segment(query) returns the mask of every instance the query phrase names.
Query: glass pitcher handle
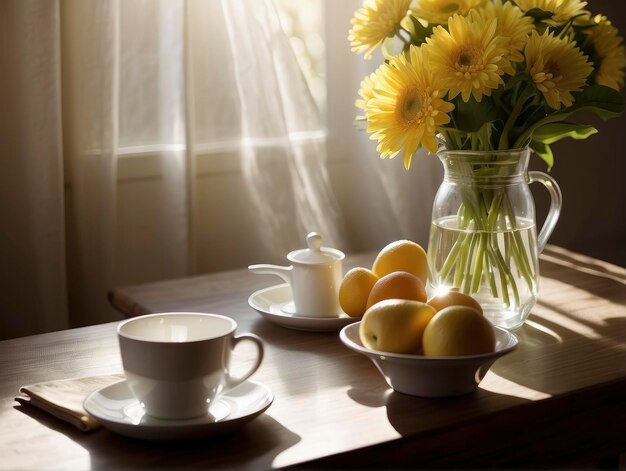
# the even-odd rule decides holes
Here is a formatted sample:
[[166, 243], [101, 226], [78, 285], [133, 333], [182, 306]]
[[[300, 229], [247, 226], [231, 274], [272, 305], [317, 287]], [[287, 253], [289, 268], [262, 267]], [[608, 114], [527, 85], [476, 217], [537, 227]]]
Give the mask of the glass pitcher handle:
[[561, 191], [556, 181], [546, 173], [538, 171], [528, 171], [529, 183], [538, 182], [542, 183], [546, 188], [550, 194], [551, 200], [549, 211], [541, 231], [538, 236], [538, 254], [542, 253], [548, 240], [554, 229], [559, 218], [562, 204], [562, 196]]

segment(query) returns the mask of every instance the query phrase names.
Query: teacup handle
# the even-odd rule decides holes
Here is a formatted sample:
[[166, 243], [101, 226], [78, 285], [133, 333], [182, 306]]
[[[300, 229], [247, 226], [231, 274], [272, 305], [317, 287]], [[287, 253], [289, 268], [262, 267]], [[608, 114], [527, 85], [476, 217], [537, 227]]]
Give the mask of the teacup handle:
[[259, 368], [264, 356], [264, 349], [262, 341], [259, 337], [253, 334], [243, 334], [234, 337], [231, 348], [233, 351], [239, 342], [247, 340], [253, 342], [257, 348], [257, 357], [253, 366], [245, 374], [240, 377], [233, 377], [228, 373], [225, 379], [225, 390], [231, 389], [246, 380]]
[[541, 230], [538, 236], [538, 254], [542, 253], [548, 240], [554, 229], [559, 218], [562, 204], [562, 195], [558, 185], [554, 178], [540, 171], [528, 171], [529, 183], [538, 182], [542, 183], [545, 186], [549, 193], [551, 198], [550, 208], [548, 214]]

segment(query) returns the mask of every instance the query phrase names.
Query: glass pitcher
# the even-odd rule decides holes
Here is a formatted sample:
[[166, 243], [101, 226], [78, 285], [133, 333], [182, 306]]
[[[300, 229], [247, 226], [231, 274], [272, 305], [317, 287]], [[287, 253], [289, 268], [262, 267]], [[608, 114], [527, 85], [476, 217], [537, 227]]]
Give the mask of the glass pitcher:
[[[435, 197], [428, 249], [429, 269], [429, 291], [431, 295], [451, 289], [456, 289], [475, 298], [481, 305], [485, 315], [493, 324], [509, 329], [515, 329], [524, 323], [537, 299], [539, 278], [538, 256], [542, 251], [558, 220], [562, 201], [560, 189], [553, 178], [542, 172], [527, 170], [530, 153], [528, 148], [502, 151], [465, 151], [439, 150], [438, 155], [444, 166], [444, 179]], [[533, 182], [541, 182], [551, 194], [551, 204], [547, 218], [537, 238], [535, 206], [528, 184]]]

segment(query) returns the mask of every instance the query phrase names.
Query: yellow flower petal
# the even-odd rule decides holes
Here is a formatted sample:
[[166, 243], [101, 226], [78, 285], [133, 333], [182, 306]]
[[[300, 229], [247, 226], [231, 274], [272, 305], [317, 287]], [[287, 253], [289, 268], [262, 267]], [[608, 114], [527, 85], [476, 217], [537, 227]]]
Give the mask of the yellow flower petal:
[[[472, 11], [472, 13], [485, 22], [493, 18], [497, 20], [495, 35], [502, 39], [503, 44], [506, 50], [505, 57], [509, 62], [521, 62], [524, 58], [522, 51], [528, 40], [529, 34], [534, 28], [533, 18], [525, 16], [521, 9], [509, 2], [502, 2], [502, 0], [495, 0], [492, 2], [488, 2], [481, 8]], [[503, 65], [503, 70], [510, 75], [514, 75], [515, 71], [511, 64]]]
[[527, 67], [527, 71], [533, 80], [537, 88], [543, 95], [550, 107], [557, 110], [561, 108], [561, 105], [571, 106], [573, 102], [572, 92], [581, 91], [593, 69], [592, 65], [587, 61], [587, 57], [573, 43], [564, 38], [558, 38], [546, 30], [542, 36], [534, 30], [525, 49], [525, 55]]
[[465, 17], [455, 15], [448, 20], [448, 31], [442, 26], [435, 27], [433, 33], [427, 40], [427, 46], [434, 74], [442, 79], [451, 99], [460, 94], [464, 102], [468, 102], [472, 95], [479, 103], [484, 95], [491, 96], [491, 90], [498, 87], [503, 81], [501, 77], [510, 63], [505, 57], [507, 52], [504, 40], [496, 35], [497, 18], [487, 18], [477, 15], [472, 15]]
[[408, 12], [411, 0], [367, 0], [361, 9], [357, 10], [351, 22], [352, 26], [348, 38], [352, 47], [352, 51], [365, 54], [365, 58], [369, 59], [376, 48], [381, 45], [386, 38], [394, 35], [398, 28], [401, 22], [406, 16]]
[[593, 26], [584, 30], [590, 39], [594, 52], [593, 56], [597, 69], [595, 79], [597, 84], [608, 86], [619, 91], [625, 85], [626, 49], [624, 45], [624, 39], [620, 37], [618, 31], [605, 16], [598, 15], [593, 18]]
[[447, 114], [454, 109], [454, 105], [440, 98], [443, 87], [442, 81], [433, 73], [424, 47], [411, 46], [408, 58], [403, 55], [392, 58], [388, 64], [383, 64], [379, 70], [372, 92], [373, 96], [367, 101], [365, 108], [370, 139], [378, 141], [377, 149], [382, 158], [393, 157], [403, 151], [404, 166], [409, 169], [413, 154], [422, 146], [433, 152], [437, 151], [436, 139], [437, 125], [448, 123], [450, 119]]
[[426, 21], [431, 24], [445, 24], [451, 16], [455, 14], [466, 15], [472, 9], [485, 4], [487, 0], [418, 0], [416, 4], [412, 9], [413, 15]]
[[555, 26], [565, 24], [573, 18], [577, 17], [581, 20], [580, 14], [589, 17], [589, 13], [583, 9], [587, 5], [587, 1], [577, 0], [515, 0], [516, 4], [525, 12], [535, 8], [554, 13], [553, 16], [545, 23]]

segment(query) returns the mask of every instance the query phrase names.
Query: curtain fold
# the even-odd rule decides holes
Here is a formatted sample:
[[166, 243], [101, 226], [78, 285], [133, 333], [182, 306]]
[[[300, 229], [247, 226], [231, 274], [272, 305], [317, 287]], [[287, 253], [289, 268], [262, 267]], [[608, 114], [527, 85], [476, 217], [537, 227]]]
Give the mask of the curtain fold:
[[[333, 195], [326, 165], [325, 131], [315, 104], [287, 38], [281, 28], [277, 13], [272, 1], [222, 0], [221, 4], [208, 2], [194, 1], [194, 16], [198, 30], [198, 22], [207, 22], [209, 18], [221, 18], [219, 26], [199, 40], [200, 50], [216, 55], [213, 61], [193, 63], [205, 65], [196, 69], [205, 78], [217, 67], [232, 85], [233, 91], [225, 96], [213, 97], [218, 109], [238, 109], [236, 113], [229, 113], [220, 120], [230, 123], [225, 136], [215, 136], [219, 142], [237, 133], [235, 150], [238, 154], [261, 240], [274, 259], [281, 260], [288, 251], [303, 246], [306, 233], [316, 231], [323, 235], [325, 245], [345, 247], [346, 243], [339, 206]], [[210, 112], [211, 105], [198, 113]], [[209, 93], [212, 97], [221, 88]]]
[[62, 154], [59, 1], [53, 0], [44, 2], [36, 0], [5, 0], [0, 3], [0, 95], [2, 104], [0, 114], [0, 228], [0, 338], [21, 336], [36, 332], [58, 330], [69, 327], [66, 291], [65, 230], [64, 190]]
[[66, 174], [70, 187], [68, 194], [69, 217], [68, 224], [69, 296], [72, 325], [82, 325], [100, 323], [111, 319], [111, 310], [102, 300], [111, 286], [115, 265], [117, 154], [119, 146], [120, 53], [120, 1], [116, 0], [104, 2], [97, 0], [65, 0], [61, 3], [62, 49], [64, 159], [66, 166]]
[[[241, 169], [256, 233], [247, 236], [264, 244], [255, 253], [282, 259], [289, 250], [303, 246], [307, 231], [319, 231], [327, 245], [346, 247], [339, 208], [333, 195], [326, 166], [325, 130], [271, 0], [7, 0], [0, 3], [0, 34], [3, 39], [1, 84], [7, 106], [2, 119], [2, 171], [0, 228], [1, 336], [5, 337], [110, 321], [121, 317], [107, 304], [107, 291], [124, 280], [129, 270], [147, 278], [154, 276], [134, 268], [156, 254], [163, 277], [183, 276], [199, 272], [196, 262], [203, 245], [197, 225], [211, 215], [199, 214], [197, 201], [202, 190], [197, 171], [199, 159], [236, 159]], [[138, 156], [149, 159], [157, 170], [159, 190], [152, 205], [158, 225], [142, 233], [141, 222], [136, 225], [145, 242], [159, 239], [148, 252], [141, 244], [121, 254], [126, 235], [119, 224], [121, 213], [128, 220], [128, 209], [120, 206], [120, 191], [146, 198], [141, 188], [129, 193], [120, 181], [120, 167]]]

